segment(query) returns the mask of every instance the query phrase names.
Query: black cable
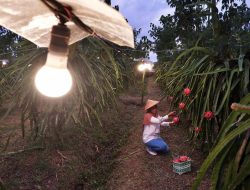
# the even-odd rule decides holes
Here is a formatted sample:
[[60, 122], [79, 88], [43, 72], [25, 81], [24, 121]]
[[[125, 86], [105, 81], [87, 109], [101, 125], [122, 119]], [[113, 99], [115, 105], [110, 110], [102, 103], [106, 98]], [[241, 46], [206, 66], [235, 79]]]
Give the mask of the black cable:
[[72, 7], [68, 5], [64, 5], [59, 2], [55, 0], [41, 0], [56, 16], [60, 21], [60, 23], [64, 24], [68, 21], [72, 21], [73, 22], [79, 27], [85, 31], [93, 35], [96, 35], [91, 27], [90, 27], [81, 21], [72, 11], [73, 11]]
[[61, 24], [65, 24], [67, 21], [67, 17], [65, 17], [64, 9], [62, 4], [54, 0], [41, 0], [55, 15], [60, 21]]
[[64, 4], [62, 4], [56, 0], [41, 0], [55, 15], [60, 21], [61, 24], [65, 24], [67, 21], [71, 21], [75, 23], [78, 27], [87, 32], [93, 36], [99, 39], [108, 45], [115, 49], [113, 43], [110, 42], [106, 40], [100, 36], [96, 34], [92, 28], [87, 25], [78, 17], [73, 13], [73, 10], [71, 6]]

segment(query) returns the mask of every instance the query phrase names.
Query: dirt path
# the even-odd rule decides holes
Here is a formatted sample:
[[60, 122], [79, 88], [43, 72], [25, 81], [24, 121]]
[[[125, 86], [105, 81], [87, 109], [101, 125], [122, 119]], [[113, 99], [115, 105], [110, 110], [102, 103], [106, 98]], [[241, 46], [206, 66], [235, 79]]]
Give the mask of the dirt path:
[[[172, 153], [183, 155], [187, 155], [191, 157], [193, 161], [192, 166], [192, 172], [181, 175], [176, 174], [172, 170], [172, 158], [170, 154], [166, 156], [151, 156], [145, 151], [145, 147], [142, 142], [142, 120], [144, 112], [142, 107], [137, 107], [134, 105], [127, 105], [127, 114], [132, 114], [129, 112], [133, 111], [133, 117], [131, 121], [131, 131], [126, 145], [122, 148], [115, 167], [107, 184], [107, 189], [114, 190], [118, 189], [121, 190], [136, 190], [140, 189], [147, 190], [182, 190], [190, 189], [191, 184], [195, 177], [198, 169], [201, 163], [204, 158], [198, 150], [194, 150], [190, 144], [184, 141], [187, 139], [187, 129], [185, 126], [181, 126], [169, 128], [162, 128], [161, 132], [161, 136], [165, 139], [169, 146]], [[160, 89], [154, 82], [154, 78], [149, 78], [147, 88], [148, 93], [147, 97], [151, 99], [160, 99]], [[159, 106], [159, 111], [161, 115], [165, 114], [169, 111], [167, 102], [163, 101]], [[209, 180], [205, 180], [199, 189], [208, 189]]]

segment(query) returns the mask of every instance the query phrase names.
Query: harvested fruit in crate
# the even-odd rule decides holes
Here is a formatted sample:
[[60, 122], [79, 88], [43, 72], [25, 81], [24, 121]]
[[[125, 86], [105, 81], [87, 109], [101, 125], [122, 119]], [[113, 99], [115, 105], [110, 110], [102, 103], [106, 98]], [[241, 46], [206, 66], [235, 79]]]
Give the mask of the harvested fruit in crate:
[[190, 157], [186, 156], [180, 156], [178, 157], [173, 159], [173, 170], [174, 172], [179, 174], [180, 175], [187, 172], [191, 171], [191, 161], [192, 161]]

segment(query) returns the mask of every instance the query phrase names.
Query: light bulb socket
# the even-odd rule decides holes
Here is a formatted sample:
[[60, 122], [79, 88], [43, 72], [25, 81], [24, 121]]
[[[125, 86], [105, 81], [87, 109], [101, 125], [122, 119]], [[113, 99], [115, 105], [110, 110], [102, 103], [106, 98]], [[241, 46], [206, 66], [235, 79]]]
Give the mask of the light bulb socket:
[[54, 25], [52, 28], [51, 35], [51, 39], [49, 47], [49, 52], [52, 52], [56, 54], [67, 55], [68, 55], [68, 46], [70, 35], [70, 30], [67, 26], [62, 24], [57, 24], [59, 25]]

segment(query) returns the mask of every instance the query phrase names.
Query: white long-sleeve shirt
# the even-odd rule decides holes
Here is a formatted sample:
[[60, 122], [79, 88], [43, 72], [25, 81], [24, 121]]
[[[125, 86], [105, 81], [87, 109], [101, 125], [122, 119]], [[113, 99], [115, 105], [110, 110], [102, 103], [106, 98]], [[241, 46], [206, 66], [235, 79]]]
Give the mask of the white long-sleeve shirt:
[[154, 117], [152, 116], [150, 120], [150, 124], [148, 125], [144, 125], [143, 136], [143, 142], [146, 143], [150, 141], [151, 140], [156, 139], [160, 137], [160, 126], [169, 126], [169, 122], [164, 122], [164, 120], [168, 119], [168, 115], [163, 116], [165, 117], [157, 116], [159, 117]]

